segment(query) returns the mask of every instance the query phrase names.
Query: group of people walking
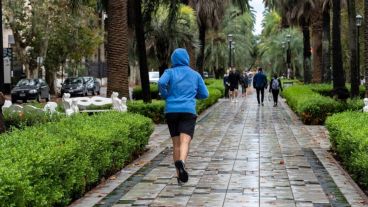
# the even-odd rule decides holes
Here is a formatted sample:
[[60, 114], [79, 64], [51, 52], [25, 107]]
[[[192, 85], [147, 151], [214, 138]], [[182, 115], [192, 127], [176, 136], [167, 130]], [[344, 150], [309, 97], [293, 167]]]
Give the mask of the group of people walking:
[[242, 97], [245, 97], [246, 95], [246, 90], [248, 87], [248, 82], [249, 82], [247, 74], [244, 72], [243, 74], [239, 74], [235, 68], [233, 68], [228, 70], [223, 79], [225, 88], [225, 97], [229, 97], [231, 102], [238, 102], [237, 98], [238, 96], [239, 84], [241, 85], [242, 91]]
[[[208, 98], [209, 94], [201, 75], [189, 66], [190, 61], [188, 53], [184, 48], [179, 48], [174, 51], [171, 57], [172, 67], [166, 70], [159, 80], [158, 84], [161, 97], [165, 100], [165, 115], [173, 145], [173, 158], [176, 171], [178, 184], [188, 182], [189, 175], [185, 165], [188, 156], [190, 144], [193, 138], [197, 118], [196, 105], [196, 99], [204, 99]], [[231, 102], [237, 102], [239, 83], [242, 88], [242, 96], [246, 96], [246, 90], [249, 84], [247, 73], [239, 74], [235, 68], [228, 71], [228, 75], [224, 79], [225, 88], [229, 90]], [[268, 87], [267, 78], [263, 73], [262, 68], [258, 68], [258, 72], [253, 79], [253, 86], [257, 92], [257, 100], [259, 105], [263, 105], [264, 97], [264, 90]], [[272, 92], [274, 99], [274, 106], [277, 106], [277, 99], [280, 88], [282, 90], [281, 82], [275, 74], [270, 82], [270, 92]]]
[[[255, 88], [257, 95], [257, 99], [258, 105], [264, 106], [264, 91], [269, 87], [269, 92], [273, 94], [274, 107], [276, 107], [278, 103], [278, 98], [279, 92], [283, 90], [281, 82], [276, 73], [273, 76], [268, 84], [267, 76], [263, 72], [263, 68], [258, 68], [258, 72], [253, 78], [253, 88]], [[242, 87], [242, 96], [245, 97], [249, 81], [248, 75], [244, 71], [243, 75], [238, 73], [235, 68], [231, 69], [224, 75], [225, 97], [229, 97], [231, 102], [237, 102], [238, 93], [238, 89], [239, 83]]]

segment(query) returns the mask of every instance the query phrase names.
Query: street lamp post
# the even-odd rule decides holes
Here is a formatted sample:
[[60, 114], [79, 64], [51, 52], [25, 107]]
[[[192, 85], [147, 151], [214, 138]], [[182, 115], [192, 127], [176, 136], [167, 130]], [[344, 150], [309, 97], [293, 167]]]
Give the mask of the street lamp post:
[[231, 68], [232, 66], [232, 49], [233, 35], [231, 34], [228, 35], [228, 40], [229, 54], [229, 58], [228, 67]]
[[283, 56], [282, 54], [283, 59], [283, 63], [286, 64], [283, 66], [286, 66], [287, 69], [287, 53], [285, 57], [285, 51], [288, 52], [284, 49], [286, 49], [286, 43], [284, 40], [281, 44], [282, 48], [282, 52]]
[[233, 58], [231, 66], [233, 68], [235, 65], [235, 42], [233, 41], [231, 45], [231, 47], [233, 54], [232, 56]]
[[362, 24], [362, 19], [364, 18], [360, 15], [357, 15], [356, 18], [357, 34], [357, 42], [356, 40], [357, 44], [357, 74], [355, 74], [359, 76], [357, 79], [360, 80], [360, 46], [359, 40], [360, 32], [360, 28]]
[[288, 43], [287, 56], [287, 72], [286, 74], [290, 73], [289, 72], [290, 69], [291, 71], [291, 49], [290, 44], [291, 40], [291, 36], [289, 33], [286, 37], [287, 43]]

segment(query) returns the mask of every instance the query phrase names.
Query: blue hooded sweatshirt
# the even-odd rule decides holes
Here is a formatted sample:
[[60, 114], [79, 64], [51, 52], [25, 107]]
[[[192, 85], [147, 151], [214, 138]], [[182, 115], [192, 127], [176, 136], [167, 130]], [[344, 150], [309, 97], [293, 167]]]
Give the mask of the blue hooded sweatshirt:
[[208, 91], [202, 78], [199, 73], [195, 71], [189, 67], [189, 55], [185, 49], [179, 48], [174, 51], [171, 57], [172, 64], [172, 68], [166, 70], [159, 80], [158, 84], [160, 93], [162, 98], [166, 100], [165, 113], [191, 113], [196, 115], [196, 99], [206, 99], [209, 95]]

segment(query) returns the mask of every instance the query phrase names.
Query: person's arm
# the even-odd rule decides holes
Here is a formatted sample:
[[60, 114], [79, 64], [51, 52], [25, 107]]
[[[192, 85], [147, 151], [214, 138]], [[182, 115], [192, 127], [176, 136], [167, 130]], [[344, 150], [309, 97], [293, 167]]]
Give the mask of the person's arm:
[[256, 80], [257, 76], [256, 74], [253, 78], [253, 88], [256, 88]]
[[273, 91], [272, 90], [272, 83], [273, 79], [271, 79], [269, 85], [269, 92]]
[[282, 83], [280, 79], [278, 79], [281, 92], [282, 91], [283, 91]]
[[160, 94], [160, 96], [164, 99], [166, 99], [167, 98], [169, 94], [168, 90], [170, 78], [170, 70], [166, 70], [162, 76], [160, 78], [158, 82], [158, 86]]
[[199, 99], [205, 99], [209, 97], [209, 93], [207, 88], [201, 76], [199, 76], [198, 79], [198, 88], [196, 98]]
[[265, 88], [266, 90], [268, 86], [268, 82], [267, 77], [268, 76], [264, 75], [265, 84]]

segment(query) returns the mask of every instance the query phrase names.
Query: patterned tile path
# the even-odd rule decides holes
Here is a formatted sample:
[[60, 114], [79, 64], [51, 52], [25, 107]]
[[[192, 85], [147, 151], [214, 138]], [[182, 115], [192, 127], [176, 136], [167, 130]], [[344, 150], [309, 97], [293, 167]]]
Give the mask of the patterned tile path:
[[[151, 151], [140, 159], [146, 159], [143, 169], [134, 165], [125, 169], [106, 185], [111, 188], [104, 186], [100, 188], [71, 206], [111, 206], [115, 207], [132, 206], [240, 206], [251, 207], [255, 206], [306, 207], [345, 206], [368, 206], [367, 198], [356, 186], [328, 152], [329, 147], [328, 134], [323, 126], [304, 126], [283, 102], [277, 107], [272, 107], [272, 102], [267, 100], [264, 107], [256, 104], [254, 93], [249, 96], [238, 103], [233, 103], [223, 100], [209, 111], [198, 123], [191, 147], [190, 156], [186, 165], [190, 174], [190, 181], [182, 186], [177, 185], [172, 159], [171, 148], [164, 148], [171, 145], [167, 129], [162, 126], [156, 131], [150, 144]], [[116, 188], [111, 194], [107, 193]]]

